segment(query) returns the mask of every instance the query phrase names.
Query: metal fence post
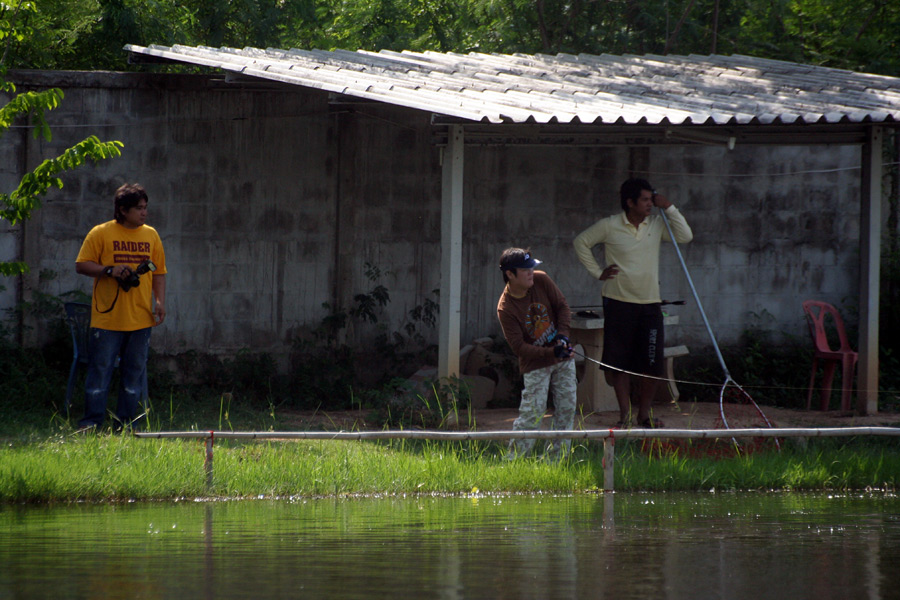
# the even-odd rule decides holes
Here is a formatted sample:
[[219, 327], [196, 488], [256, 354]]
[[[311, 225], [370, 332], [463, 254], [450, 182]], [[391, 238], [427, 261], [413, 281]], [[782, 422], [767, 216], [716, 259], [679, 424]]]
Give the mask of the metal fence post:
[[205, 468], [207, 480], [207, 488], [211, 491], [213, 483], [213, 452], [214, 432], [210, 430], [209, 435], [206, 441], [206, 449]]
[[604, 482], [603, 491], [610, 492], [614, 491], [614, 450], [615, 438], [611, 436], [603, 438], [603, 464]]

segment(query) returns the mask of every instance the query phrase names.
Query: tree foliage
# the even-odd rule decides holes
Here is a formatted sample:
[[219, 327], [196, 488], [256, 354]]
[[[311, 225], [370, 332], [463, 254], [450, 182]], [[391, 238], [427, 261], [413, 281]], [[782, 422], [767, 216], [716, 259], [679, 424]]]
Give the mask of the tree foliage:
[[[62, 172], [74, 169], [89, 161], [97, 162], [107, 158], [120, 156], [122, 143], [118, 141], [101, 142], [96, 136], [90, 136], [66, 150], [58, 157], [46, 159], [31, 172], [26, 173], [15, 190], [8, 194], [0, 192], [0, 219], [15, 225], [30, 218], [32, 211], [40, 207], [40, 199], [51, 187], [62, 188], [64, 183], [57, 175]], [[45, 116], [45, 112], [56, 108], [63, 99], [63, 91], [55, 88], [47, 91], [22, 93], [14, 96], [11, 101], [0, 109], [0, 135], [6, 132], [14, 121], [21, 117], [31, 117], [34, 127], [34, 136], [42, 135], [47, 141], [51, 140], [52, 135]], [[27, 266], [20, 262], [0, 262], [0, 274], [10, 276], [27, 272]], [[0, 89], [11, 94], [15, 94], [15, 87], [9, 83], [1, 83]]]
[[900, 76], [900, 3], [892, 0], [741, 0], [220, 0], [33, 0], [37, 9], [22, 11], [24, 37], [6, 38], [12, 66], [26, 68], [81, 69], [129, 69], [123, 45], [178, 44], [211, 46], [434, 51], [447, 52], [669, 54], [743, 54]]
[[[102, 142], [95, 136], [90, 136], [66, 150], [59, 156], [45, 160], [32, 171], [24, 175], [16, 189], [8, 194], [0, 192], [0, 219], [15, 225], [30, 218], [32, 211], [40, 207], [40, 199], [51, 187], [62, 188], [64, 184], [57, 174], [79, 167], [88, 161], [96, 162], [121, 155], [122, 142], [116, 141]], [[30, 120], [34, 137], [42, 136], [49, 142], [53, 137], [46, 118], [46, 112], [57, 108], [64, 98], [63, 91], [57, 88], [41, 91], [32, 91], [16, 94], [16, 88], [12, 83], [0, 81], [0, 91], [11, 98], [6, 105], [0, 107], [0, 135], [4, 135], [17, 120]], [[16, 8], [0, 4], [0, 35], [10, 43], [23, 40], [35, 32], [32, 28], [19, 29], [16, 18], [34, 12], [32, 4], [20, 1]], [[0, 275], [17, 275], [27, 271], [27, 265], [20, 262], [0, 262]], [[4, 66], [0, 60], [0, 70]]]

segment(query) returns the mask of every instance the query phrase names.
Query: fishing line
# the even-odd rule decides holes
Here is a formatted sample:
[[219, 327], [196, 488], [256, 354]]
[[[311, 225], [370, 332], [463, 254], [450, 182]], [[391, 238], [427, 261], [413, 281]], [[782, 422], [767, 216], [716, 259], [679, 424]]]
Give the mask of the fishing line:
[[[641, 373], [633, 372], [610, 365], [579, 352], [573, 349], [571, 353], [608, 370], [612, 370], [635, 376], [667, 383], [673, 383], [692, 386], [719, 387], [721, 384], [713, 382], [706, 382], [694, 380], [653, 376]], [[746, 390], [768, 390], [791, 391], [800, 391], [805, 392], [809, 390], [808, 386], [799, 387], [795, 386], [775, 385], [743, 385], [742, 388]], [[886, 395], [900, 394], [900, 390], [879, 390], [877, 394]], [[819, 387], [814, 387], [813, 391], [820, 391], [825, 388]]]
[[710, 386], [717, 386], [720, 385], [716, 383], [696, 382], [683, 380], [673, 379], [634, 372], [619, 368], [587, 356], [572, 349], [572, 353], [596, 364], [608, 370], [612, 370], [630, 375], [663, 382], [671, 382], [695, 385]]

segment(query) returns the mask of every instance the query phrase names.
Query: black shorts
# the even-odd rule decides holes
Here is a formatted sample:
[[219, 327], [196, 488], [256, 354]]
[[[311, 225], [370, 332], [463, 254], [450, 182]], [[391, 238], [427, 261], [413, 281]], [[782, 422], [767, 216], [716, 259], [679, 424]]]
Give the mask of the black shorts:
[[603, 298], [604, 334], [602, 362], [616, 368], [632, 372], [656, 376], [664, 376], [664, 340], [663, 317], [660, 303], [646, 304], [636, 304]]

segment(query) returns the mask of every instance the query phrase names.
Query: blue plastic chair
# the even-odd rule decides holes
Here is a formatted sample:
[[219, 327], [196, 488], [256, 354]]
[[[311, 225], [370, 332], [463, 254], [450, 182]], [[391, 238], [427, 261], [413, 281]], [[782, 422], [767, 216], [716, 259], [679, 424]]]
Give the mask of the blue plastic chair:
[[[69, 326], [72, 335], [73, 357], [68, 379], [64, 408], [65, 414], [68, 418], [79, 365], [87, 368], [89, 360], [89, 338], [91, 315], [91, 305], [85, 303], [65, 302], [66, 321]], [[147, 378], [145, 370], [143, 381], [141, 401], [146, 412], [149, 406], [149, 399]], [[116, 358], [116, 368], [119, 364], [120, 359]]]

